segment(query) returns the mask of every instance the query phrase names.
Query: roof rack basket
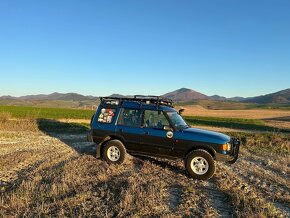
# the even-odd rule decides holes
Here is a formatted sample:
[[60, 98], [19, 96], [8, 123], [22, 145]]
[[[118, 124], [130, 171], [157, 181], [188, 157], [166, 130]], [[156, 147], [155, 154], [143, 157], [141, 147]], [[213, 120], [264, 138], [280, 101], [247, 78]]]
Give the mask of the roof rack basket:
[[131, 101], [138, 102], [146, 104], [154, 104], [158, 106], [162, 105], [163, 106], [173, 107], [173, 100], [160, 96], [155, 96], [147, 95], [149, 96], [141, 95], [136, 95], [133, 97], [100, 97], [101, 102], [105, 101], [107, 105], [108, 104], [117, 105], [122, 102], [125, 101]]

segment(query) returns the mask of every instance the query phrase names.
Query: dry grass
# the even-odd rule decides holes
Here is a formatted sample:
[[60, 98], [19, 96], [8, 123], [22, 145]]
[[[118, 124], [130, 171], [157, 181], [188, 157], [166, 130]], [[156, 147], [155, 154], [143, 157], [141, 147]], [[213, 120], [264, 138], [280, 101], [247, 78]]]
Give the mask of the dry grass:
[[38, 127], [37, 123], [35, 119], [14, 120], [9, 119], [2, 119], [0, 122], [0, 131], [38, 131]]
[[277, 110], [259, 109], [239, 110], [208, 110], [204, 108], [201, 106], [196, 105], [192, 105], [190, 106], [186, 106], [182, 107], [185, 108], [184, 115], [187, 116], [201, 116], [218, 117], [233, 118], [254, 119], [264, 119], [283, 118], [288, 118], [289, 120], [290, 115], [290, 111], [288, 110]]
[[11, 115], [9, 112], [5, 112], [3, 111], [1, 112], [0, 113], [0, 123], [2, 123], [6, 122], [10, 119], [11, 119], [12, 116]]
[[[289, 151], [289, 136], [273, 134], [260, 134], [246, 135], [248, 140], [244, 140], [240, 160], [234, 165], [218, 164], [217, 172], [213, 179], [207, 182], [194, 181], [185, 174], [182, 161], [173, 161], [129, 156], [125, 164], [118, 166], [109, 165], [102, 161], [94, 158], [95, 148], [93, 144], [85, 142], [85, 134], [77, 131], [67, 131], [62, 128], [58, 132], [26, 131], [10, 131], [10, 126], [8, 130], [0, 131], [0, 217], [135, 217], [278, 217], [289, 217], [290, 158], [286, 151]], [[245, 136], [238, 133], [233, 133], [239, 136]], [[71, 127], [64, 124], [67, 129]], [[36, 121], [35, 125], [40, 125]]]

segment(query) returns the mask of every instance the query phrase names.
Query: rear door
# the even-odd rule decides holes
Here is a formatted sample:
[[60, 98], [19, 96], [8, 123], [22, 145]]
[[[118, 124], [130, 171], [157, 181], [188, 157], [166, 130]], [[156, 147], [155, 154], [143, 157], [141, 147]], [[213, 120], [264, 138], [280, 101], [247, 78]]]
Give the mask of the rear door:
[[142, 136], [143, 132], [141, 127], [142, 117], [142, 112], [140, 109], [122, 108], [120, 112], [115, 131], [117, 136], [121, 137], [124, 140], [125, 144], [127, 150], [132, 151], [139, 151], [143, 149], [140, 146], [140, 137]]

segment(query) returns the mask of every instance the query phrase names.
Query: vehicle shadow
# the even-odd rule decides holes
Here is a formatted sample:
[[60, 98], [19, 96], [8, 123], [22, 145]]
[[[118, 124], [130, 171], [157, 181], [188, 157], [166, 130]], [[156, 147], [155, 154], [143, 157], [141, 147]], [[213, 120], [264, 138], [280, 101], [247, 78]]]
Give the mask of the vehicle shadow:
[[[184, 168], [179, 166], [175, 163], [177, 163], [176, 161], [172, 161], [163, 159], [160, 160], [160, 159], [144, 156], [134, 155], [135, 158], [144, 162], [144, 161], [148, 161], [152, 164], [156, 165], [164, 169], [167, 169], [176, 174], [180, 174], [188, 177], [188, 175], [186, 173]], [[138, 161], [137, 164], [140, 164], [140, 161]]]
[[61, 141], [73, 149], [80, 154], [95, 155], [96, 147], [95, 149], [95, 144], [86, 141], [86, 134], [89, 130], [89, 128], [85, 125], [87, 124], [71, 123], [61, 122], [56, 120], [48, 119], [37, 119], [37, 121], [38, 129], [45, 134], [55, 138]]

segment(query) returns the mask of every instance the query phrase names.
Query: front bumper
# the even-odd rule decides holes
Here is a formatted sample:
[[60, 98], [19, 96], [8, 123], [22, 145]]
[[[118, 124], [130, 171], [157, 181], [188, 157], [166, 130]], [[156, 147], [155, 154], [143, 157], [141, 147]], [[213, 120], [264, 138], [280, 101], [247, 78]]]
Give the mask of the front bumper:
[[230, 153], [225, 154], [219, 153], [218, 152], [215, 154], [216, 158], [216, 160], [220, 161], [224, 161], [230, 164], [234, 164], [237, 161], [239, 153], [240, 146], [240, 142], [239, 139], [235, 138], [232, 138], [230, 144], [231, 142], [232, 148], [230, 152]]
[[240, 146], [240, 140], [236, 138], [233, 138], [232, 140], [233, 150], [232, 155], [233, 159], [230, 161], [227, 162], [230, 164], [232, 164], [236, 162], [238, 158]]

